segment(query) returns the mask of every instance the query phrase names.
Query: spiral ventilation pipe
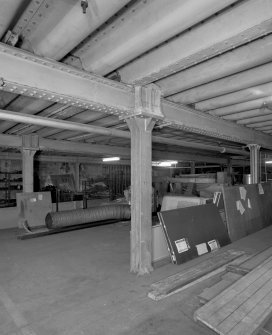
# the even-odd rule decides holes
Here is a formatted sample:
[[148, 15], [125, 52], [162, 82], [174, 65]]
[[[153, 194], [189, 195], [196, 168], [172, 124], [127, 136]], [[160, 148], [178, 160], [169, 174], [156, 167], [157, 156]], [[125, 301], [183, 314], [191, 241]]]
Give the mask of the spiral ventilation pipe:
[[88, 223], [95, 222], [112, 219], [129, 219], [131, 215], [131, 210], [129, 205], [110, 205], [104, 206], [95, 207], [84, 209], [68, 210], [59, 212], [52, 212], [48, 213], [45, 219], [45, 222], [48, 229], [56, 229], [61, 228]]

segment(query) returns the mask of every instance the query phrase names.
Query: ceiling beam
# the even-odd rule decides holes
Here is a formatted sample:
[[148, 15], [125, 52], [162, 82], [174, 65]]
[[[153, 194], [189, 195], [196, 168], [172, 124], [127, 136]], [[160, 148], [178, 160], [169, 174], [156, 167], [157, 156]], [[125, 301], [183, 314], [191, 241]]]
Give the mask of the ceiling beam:
[[270, 96], [272, 91], [272, 81], [261, 85], [255, 86], [238, 91], [220, 96], [202, 101], [195, 104], [195, 109], [202, 111], [206, 111], [227, 106], [234, 104], [236, 104]]
[[26, 95], [33, 97], [51, 101], [103, 112], [111, 114], [124, 115], [130, 114], [134, 109], [134, 95], [133, 88], [87, 72], [79, 70], [70, 66], [51, 60], [36, 56], [32, 54], [16, 48], [0, 43], [0, 67], [1, 79], [0, 88], [12, 93]]
[[205, 100], [230, 93], [259, 85], [270, 82], [272, 82], [272, 63], [268, 63], [252, 69], [248, 70], [220, 79], [219, 79], [207, 84], [199, 86], [171, 96], [168, 99], [174, 102], [177, 102], [185, 104], [190, 104], [195, 103], [199, 101]]
[[272, 2], [265, 0], [249, 0], [242, 2], [230, 9], [208, 20], [202, 24], [195, 27], [183, 34], [171, 40], [166, 44], [159, 47], [146, 54], [118, 70], [123, 82], [129, 83], [146, 84], [153, 82], [166, 76], [182, 70], [232, 49], [271, 32], [271, 25], [272, 19], [270, 14], [272, 11]]
[[218, 108], [210, 111], [208, 112], [212, 115], [219, 116], [224, 116], [251, 110], [256, 109], [262, 108], [265, 104], [269, 104], [272, 103], [272, 96], [267, 96], [269, 97], [266, 97], [241, 103], [237, 104], [230, 105], [225, 107]]
[[191, 27], [237, 1], [238, 0], [207, 0], [203, 1], [195, 0], [173, 0], [169, 1], [161, 0], [154, 0], [150, 1], [138, 1], [129, 6], [123, 14], [106, 27], [102, 29], [88, 39], [76, 50], [72, 54], [76, 59], [80, 58], [82, 65], [85, 70], [104, 75], [109, 73], [132, 60], [143, 53]]
[[[169, 102], [165, 100], [162, 103], [162, 109], [165, 116], [163, 122], [164, 122], [180, 129], [191, 132], [223, 139], [234, 142], [246, 144], [253, 143], [257, 143], [263, 147], [272, 150], [272, 142], [270, 136], [236, 124], [232, 122], [218, 118], [208, 114], [188, 108], [188, 107]], [[194, 127], [197, 123], [197, 128]]]
[[228, 120], [237, 121], [241, 120], [255, 117], [260, 116], [271, 115], [272, 113], [272, 111], [269, 109], [265, 108], [262, 108], [258, 109], [253, 109], [251, 110], [238, 113], [234, 113], [230, 115], [223, 116], [224, 119]]
[[[103, 112], [111, 114], [116, 114], [123, 117], [134, 115], [135, 96], [133, 88], [83, 71], [77, 70], [67, 65], [39, 57], [15, 48], [0, 43], [0, 71], [2, 79], [0, 81], [0, 89], [6, 90], [11, 92], [25, 95], [29, 95], [34, 97], [84, 108]], [[240, 143], [256, 143], [269, 149], [272, 148], [271, 140], [270, 136], [251, 131], [245, 128], [236, 126], [228, 122], [194, 110], [181, 105], [175, 104], [162, 99], [162, 110], [164, 117], [163, 122], [167, 123], [172, 127], [178, 127], [184, 129], [183, 130]], [[30, 122], [21, 119], [22, 115], [14, 115], [1, 111], [2, 119], [18, 122], [30, 123], [34, 124], [33, 120]], [[120, 131], [109, 129], [107, 131], [108, 137], [109, 135], [129, 138]], [[75, 125], [78, 130], [84, 132], [89, 126], [81, 124]], [[68, 122], [59, 120], [60, 128], [65, 130]], [[46, 122], [41, 124], [39, 120], [36, 124], [49, 126], [47, 122], [57, 121], [44, 118]], [[106, 135], [105, 127], [102, 134]], [[35, 116], [27, 116], [32, 118]]]
[[205, 84], [210, 82], [257, 66], [272, 61], [272, 35], [269, 35], [263, 38], [242, 46], [201, 63], [157, 81], [156, 83], [161, 89], [165, 97], [182, 91], [190, 89], [197, 86]]

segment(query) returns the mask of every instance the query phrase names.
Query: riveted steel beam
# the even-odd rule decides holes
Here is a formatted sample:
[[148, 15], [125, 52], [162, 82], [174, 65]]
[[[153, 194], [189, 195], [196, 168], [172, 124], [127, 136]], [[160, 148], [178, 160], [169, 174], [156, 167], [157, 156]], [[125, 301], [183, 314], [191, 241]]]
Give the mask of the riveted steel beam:
[[272, 10], [272, 2], [265, 0], [250, 0], [242, 2], [233, 8], [223, 12], [217, 16], [208, 20], [202, 24], [168, 42], [168, 43], [155, 49], [123, 67], [118, 70], [123, 82], [129, 83], [146, 84], [153, 82], [166, 76], [175, 73], [213, 57], [265, 35], [272, 31], [272, 19], [270, 14]]
[[229, 106], [218, 108], [210, 111], [208, 112], [212, 115], [219, 116], [224, 116], [242, 112], [261, 108], [268, 104], [272, 103], [272, 96], [267, 96], [269, 97], [266, 97], [241, 103], [235, 104], [233, 104]]
[[[132, 87], [75, 69], [67, 65], [39, 57], [15, 48], [0, 44], [0, 71], [2, 78], [0, 81], [0, 89], [19, 94], [26, 95], [46, 100], [89, 109], [90, 113], [94, 110], [103, 113], [113, 114], [123, 117], [135, 116], [135, 93]], [[255, 143], [259, 143], [264, 147], [271, 147], [271, 143], [270, 136], [266, 136], [262, 134], [250, 132], [242, 127], [238, 128], [228, 122], [194, 110], [181, 105], [175, 104], [162, 99], [161, 103], [162, 111], [162, 117], [154, 113], [154, 118], [158, 117], [157, 122], [168, 123], [170, 127], [177, 127], [183, 130], [240, 143], [247, 143], [252, 142], [252, 136], [256, 138]], [[49, 126], [48, 122], [52, 122], [52, 128], [56, 127], [55, 120], [46, 119], [42, 125], [35, 117], [32, 121], [26, 122], [26, 118], [21, 119], [22, 115], [11, 114], [7, 115], [6, 111], [1, 111], [2, 116], [5, 115], [4, 120]], [[110, 136], [119, 136], [112, 130], [103, 128], [103, 135]], [[77, 130], [82, 131], [88, 126], [79, 124]], [[66, 129], [66, 121], [58, 121], [62, 125], [60, 129]], [[122, 135], [123, 132], [119, 131], [121, 137], [126, 135]]]
[[185, 104], [190, 104], [195, 103], [199, 101], [205, 100], [230, 93], [262, 84], [272, 82], [272, 63], [268, 63], [255, 68], [232, 75], [212, 82], [204, 85], [199, 86], [171, 96], [168, 99], [175, 102], [179, 102]]
[[42, 58], [21, 50], [0, 44], [0, 72], [1, 76], [0, 85], [0, 89], [19, 94], [27, 95], [33, 97], [89, 109], [119, 115], [127, 115], [134, 111], [134, 93], [131, 87], [97, 76], [51, 60]]
[[[229, 121], [221, 119], [205, 113], [191, 109], [187, 107], [173, 103], [164, 100], [162, 104], [162, 110], [165, 117], [163, 121], [168, 123], [171, 127], [175, 127], [187, 131], [224, 139], [229, 141], [247, 144], [254, 139], [254, 143], [260, 143], [261, 146], [268, 149], [272, 149], [272, 145], [271, 138], [266, 135], [241, 126]], [[198, 124], [197, 128], [194, 126]]]
[[241, 103], [260, 98], [269, 97], [272, 91], [272, 82], [252, 87], [231, 93], [220, 96], [202, 101], [195, 104], [195, 109], [202, 111], [206, 111], [227, 106], [235, 104]]
[[208, 83], [221, 78], [226, 77], [231, 75], [272, 61], [272, 35], [269, 35], [263, 38], [251, 42], [251, 43], [244, 45], [201, 63], [157, 81], [156, 83], [161, 89], [164, 95], [167, 96], [201, 85]]
[[84, 41], [83, 45], [73, 52], [73, 55], [80, 59], [84, 69], [90, 71], [104, 75], [127, 63], [138, 56], [198, 23], [212, 15], [237, 1], [238, 0], [207, 0], [203, 1], [195, 0], [173, 0], [169, 1], [161, 0], [151, 0], [147, 1], [137, 1], [127, 8], [122, 15], [95, 34], [91, 38]]

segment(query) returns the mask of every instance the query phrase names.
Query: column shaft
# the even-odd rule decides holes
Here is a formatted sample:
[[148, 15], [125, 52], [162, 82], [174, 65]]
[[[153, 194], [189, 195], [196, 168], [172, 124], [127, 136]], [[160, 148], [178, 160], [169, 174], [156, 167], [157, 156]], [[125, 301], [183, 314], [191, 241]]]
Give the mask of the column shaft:
[[22, 154], [22, 164], [23, 184], [23, 192], [33, 192], [34, 186], [34, 160], [34, 156], [36, 152], [35, 150], [29, 149], [24, 149], [24, 148], [21, 150]]
[[127, 119], [131, 134], [131, 272], [135, 272], [140, 274], [149, 273], [152, 269], [151, 259], [152, 243], [152, 139], [151, 139], [154, 123], [151, 118], [138, 118]]
[[250, 172], [253, 184], [261, 182], [260, 181], [260, 146], [256, 144], [249, 144], [248, 146], [250, 150]]

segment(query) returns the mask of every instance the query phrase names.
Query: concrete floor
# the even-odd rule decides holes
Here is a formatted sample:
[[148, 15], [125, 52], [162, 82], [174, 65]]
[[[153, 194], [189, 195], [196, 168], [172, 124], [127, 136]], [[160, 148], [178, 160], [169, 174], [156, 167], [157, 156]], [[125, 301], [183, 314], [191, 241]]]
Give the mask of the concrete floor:
[[[22, 241], [16, 239], [16, 230], [0, 230], [0, 335], [109, 335], [121, 334], [138, 335], [173, 335], [179, 334], [194, 335], [215, 334], [193, 321], [193, 312], [199, 305], [197, 295], [208, 285], [207, 281], [158, 302], [153, 301], [147, 297], [150, 284], [200, 262], [200, 258], [179, 266], [168, 264], [153, 271], [151, 275], [139, 277], [129, 272], [129, 224], [114, 224]], [[272, 245], [272, 226], [227, 247], [249, 252], [260, 251]]]

